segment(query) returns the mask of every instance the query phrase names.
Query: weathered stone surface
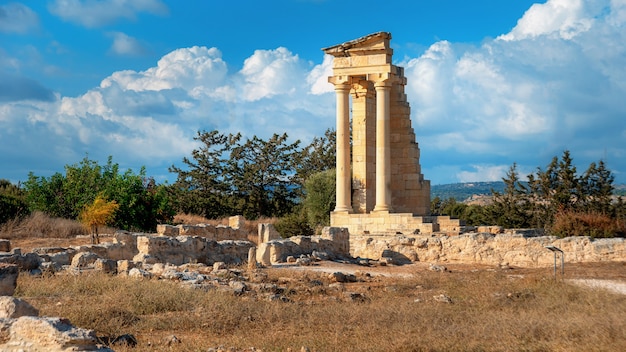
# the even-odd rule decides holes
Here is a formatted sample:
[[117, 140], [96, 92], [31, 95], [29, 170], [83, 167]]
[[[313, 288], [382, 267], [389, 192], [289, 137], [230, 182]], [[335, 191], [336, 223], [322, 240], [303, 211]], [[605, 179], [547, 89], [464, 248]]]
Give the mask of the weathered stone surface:
[[262, 244], [262, 243], [281, 238], [280, 234], [278, 232], [275, 228], [273, 224], [265, 223], [260, 223], [258, 226], [258, 244]]
[[414, 261], [431, 262], [469, 263], [526, 267], [539, 267], [552, 265], [554, 260], [553, 253], [544, 248], [549, 245], [558, 247], [565, 252], [565, 262], [577, 262], [626, 261], [626, 239], [622, 238], [604, 239], [592, 239], [588, 237], [570, 237], [561, 239], [549, 236], [531, 237], [521, 234], [508, 234], [472, 233], [455, 236], [414, 236], [409, 240], [403, 236], [362, 236], [354, 235], [350, 237], [351, 256], [378, 260], [392, 253], [398, 253]]
[[93, 331], [79, 328], [72, 326], [67, 320], [59, 318], [39, 317], [24, 316], [13, 321], [9, 329], [9, 340], [0, 345], [0, 350], [8, 352], [28, 351], [37, 352], [97, 351], [108, 351], [113, 352], [108, 348], [97, 345], [97, 339]]
[[0, 296], [12, 296], [16, 288], [19, 271], [17, 265], [12, 264], [0, 263]]
[[131, 268], [128, 273], [128, 277], [140, 279], [147, 278], [151, 278], [152, 276], [153, 275], [149, 272], [145, 270], [137, 268]]
[[290, 255], [295, 258], [304, 255], [310, 255], [314, 252], [325, 253], [328, 259], [332, 259], [349, 256], [350, 242], [350, 237], [345, 229], [335, 229], [329, 228], [324, 230], [322, 236], [296, 236], [285, 239], [277, 239], [260, 243], [257, 249], [257, 261], [265, 266], [285, 262]]
[[133, 261], [129, 260], [118, 260], [117, 263], [117, 270], [118, 274], [128, 274], [128, 273], [131, 269], [135, 267], [135, 263]]
[[39, 255], [35, 253], [31, 253], [21, 254], [21, 250], [18, 248], [14, 248], [11, 254], [4, 255], [0, 255], [0, 263], [4, 263], [13, 264], [17, 265], [19, 269], [25, 271], [37, 269], [41, 263], [42, 259]]
[[233, 229], [243, 229], [243, 228], [245, 225], [245, 218], [241, 215], [235, 215], [237, 216], [233, 216], [229, 217], [229, 227]]
[[179, 232], [180, 228], [179, 227], [171, 225], [165, 224], [158, 224], [156, 230], [156, 231], [158, 235], [175, 237], [181, 234]]
[[117, 261], [109, 259], [98, 258], [94, 263], [94, 269], [98, 271], [101, 271], [105, 273], [116, 273], [117, 271]]
[[478, 226], [477, 228], [477, 232], [480, 233], [484, 233], [499, 234], [504, 233], [504, 228], [500, 226]]
[[27, 302], [17, 298], [10, 296], [0, 296], [0, 318], [18, 318], [24, 316], [38, 316], [38, 310], [33, 307]]
[[248, 258], [247, 262], [248, 270], [254, 270], [257, 268], [256, 253], [256, 247], [250, 247], [248, 253]]
[[254, 245], [248, 241], [216, 241], [202, 237], [179, 236], [175, 238], [163, 236], [150, 236], [146, 235], [137, 237], [137, 243], [138, 253], [132, 260], [136, 262], [146, 262], [146, 258], [152, 258], [153, 262], [170, 263], [170, 264], [179, 265], [186, 263], [200, 263], [209, 264], [219, 261], [231, 263], [243, 263], [247, 260], [248, 250]]
[[209, 224], [203, 224], [191, 225], [183, 224], [174, 226], [172, 225], [157, 225], [157, 234], [161, 236], [175, 237], [182, 236], [197, 236], [217, 241], [230, 240], [247, 240], [248, 233], [243, 228], [244, 221], [242, 220], [238, 222], [234, 220], [232, 226], [216, 226]]
[[71, 263], [71, 267], [80, 269], [85, 268], [92, 265], [96, 262], [96, 260], [101, 258], [96, 254], [91, 252], [78, 252], [73, 258]]

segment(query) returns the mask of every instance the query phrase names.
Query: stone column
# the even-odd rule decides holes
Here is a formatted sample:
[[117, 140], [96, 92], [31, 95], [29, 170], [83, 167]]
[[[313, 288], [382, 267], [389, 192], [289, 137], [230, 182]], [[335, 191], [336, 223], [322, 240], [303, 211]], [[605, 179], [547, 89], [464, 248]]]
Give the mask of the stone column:
[[336, 119], [337, 121], [336, 134], [336, 206], [335, 211], [352, 212], [351, 201], [351, 179], [350, 156], [349, 99], [350, 85], [346, 83], [335, 84], [336, 98]]
[[376, 203], [373, 211], [391, 211], [391, 192], [390, 188], [391, 176], [390, 135], [390, 97], [391, 85], [388, 80], [375, 82], [376, 98]]

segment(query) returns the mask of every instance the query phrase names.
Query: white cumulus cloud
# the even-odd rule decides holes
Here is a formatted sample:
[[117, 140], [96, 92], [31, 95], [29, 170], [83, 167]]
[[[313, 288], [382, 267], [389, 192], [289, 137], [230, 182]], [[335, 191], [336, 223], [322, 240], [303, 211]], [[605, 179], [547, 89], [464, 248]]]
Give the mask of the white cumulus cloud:
[[[581, 157], [582, 170], [591, 162], [604, 158], [610, 164], [614, 160], [616, 173], [625, 167], [619, 160], [626, 152], [620, 133], [626, 129], [625, 119], [626, 68], [626, 1], [594, 0], [550, 0], [543, 4], [534, 4], [524, 15], [512, 31], [475, 47], [442, 41], [435, 43], [419, 58], [408, 60], [405, 73], [408, 78], [407, 94], [412, 107], [419, 141], [427, 163], [425, 170], [443, 169], [441, 165], [427, 165], [432, 162], [457, 163], [474, 161], [476, 165], [499, 165], [506, 160], [510, 164], [516, 161], [529, 169], [547, 164], [552, 156], [559, 155], [566, 149]], [[469, 173], [458, 165], [453, 173], [458, 180], [466, 180], [490, 170], [496, 175], [500, 169], [480, 169]], [[446, 155], [430, 161], [431, 154]]]

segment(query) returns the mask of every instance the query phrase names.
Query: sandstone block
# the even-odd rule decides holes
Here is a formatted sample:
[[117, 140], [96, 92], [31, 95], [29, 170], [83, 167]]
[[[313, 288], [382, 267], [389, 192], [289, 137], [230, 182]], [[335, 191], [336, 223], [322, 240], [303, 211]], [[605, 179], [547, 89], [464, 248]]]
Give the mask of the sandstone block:
[[229, 227], [233, 228], [234, 229], [240, 229], [244, 227], [245, 223], [245, 219], [244, 217], [240, 215], [235, 215], [237, 216], [233, 216], [229, 217]]

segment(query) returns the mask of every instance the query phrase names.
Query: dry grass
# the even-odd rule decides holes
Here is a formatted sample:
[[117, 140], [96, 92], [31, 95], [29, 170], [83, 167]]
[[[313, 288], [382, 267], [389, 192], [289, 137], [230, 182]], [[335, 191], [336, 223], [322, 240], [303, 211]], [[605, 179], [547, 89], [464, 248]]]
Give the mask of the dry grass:
[[[326, 274], [278, 269], [263, 269], [267, 281], [284, 287], [291, 302], [270, 302], [259, 296], [247, 295], [240, 297], [214, 289], [207, 291], [184, 288], [177, 283], [154, 280], [137, 280], [101, 274], [63, 275], [45, 277], [19, 276], [17, 294], [39, 308], [42, 315], [67, 317], [77, 326], [94, 329], [101, 335], [135, 334], [140, 344], [131, 351], [205, 351], [210, 347], [223, 345], [244, 349], [252, 346], [267, 351], [299, 350], [302, 345], [319, 351], [626, 351], [626, 297], [599, 290], [584, 289], [553, 280], [549, 269], [495, 271], [454, 269], [451, 273], [439, 273], [422, 270], [413, 272], [413, 277], [408, 279], [359, 276], [363, 280], [345, 285], [345, 290], [363, 293], [367, 299], [363, 302], [347, 302], [343, 293], [329, 287]], [[626, 264], [614, 263], [601, 266], [568, 266], [565, 278], [583, 277], [587, 274], [612, 273], [622, 278]], [[161, 342], [171, 333], [180, 338], [183, 342], [171, 348]], [[444, 293], [452, 299], [452, 304], [437, 302], [433, 297]]]
[[35, 212], [24, 218], [16, 218], [0, 225], [0, 238], [10, 239], [29, 238], [70, 238], [88, 234], [87, 229], [77, 221], [60, 218], [53, 218], [41, 212]]

